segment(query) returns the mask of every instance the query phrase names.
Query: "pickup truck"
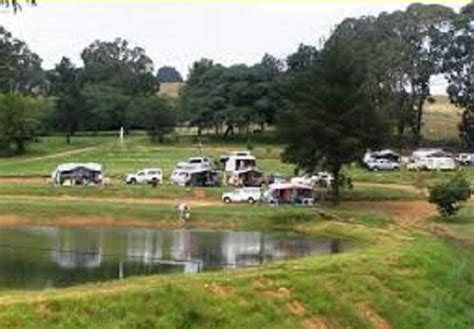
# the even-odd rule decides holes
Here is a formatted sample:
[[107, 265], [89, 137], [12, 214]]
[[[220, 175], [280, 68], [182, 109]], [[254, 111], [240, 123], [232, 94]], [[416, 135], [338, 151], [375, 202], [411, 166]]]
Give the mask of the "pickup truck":
[[232, 192], [224, 193], [222, 196], [222, 200], [224, 203], [243, 202], [247, 202], [252, 204], [260, 200], [262, 195], [260, 189], [261, 188], [248, 187], [250, 188], [246, 188], [236, 189]]

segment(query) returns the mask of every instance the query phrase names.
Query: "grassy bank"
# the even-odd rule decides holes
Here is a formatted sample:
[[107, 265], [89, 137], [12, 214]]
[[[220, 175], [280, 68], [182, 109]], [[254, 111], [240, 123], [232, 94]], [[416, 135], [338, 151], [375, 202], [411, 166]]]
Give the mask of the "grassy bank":
[[[277, 264], [268, 265], [258, 269], [188, 276], [184, 275], [128, 279], [122, 282], [114, 282], [39, 293], [14, 292], [0, 295], [0, 327], [5, 328], [254, 328], [437, 328], [471, 328], [474, 323], [473, 314], [474, 287], [473, 256], [434, 238], [414, 236], [408, 241], [389, 236], [378, 241], [376, 246], [337, 256], [303, 259]], [[333, 227], [332, 230], [346, 230], [342, 225]]]

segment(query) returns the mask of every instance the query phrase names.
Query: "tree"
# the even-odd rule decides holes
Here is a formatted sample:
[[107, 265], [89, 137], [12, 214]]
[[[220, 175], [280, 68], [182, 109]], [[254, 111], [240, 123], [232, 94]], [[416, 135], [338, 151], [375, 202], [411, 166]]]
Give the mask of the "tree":
[[55, 69], [48, 74], [51, 85], [50, 94], [56, 98], [56, 106], [54, 116], [55, 126], [61, 131], [66, 132], [66, 140], [69, 145], [71, 138], [84, 122], [85, 115], [84, 102], [81, 92], [83, 86], [82, 75], [82, 70], [75, 67], [68, 58], [63, 57], [60, 63], [56, 65]]
[[449, 217], [454, 215], [462, 208], [462, 203], [468, 200], [471, 195], [470, 184], [463, 175], [458, 174], [447, 181], [439, 183], [429, 189], [429, 202], [434, 204], [437, 206], [438, 210], [443, 217]]
[[169, 100], [158, 96], [154, 96], [152, 97], [143, 97], [135, 100], [134, 104], [130, 104], [130, 112], [135, 114], [135, 123], [146, 130], [152, 142], [163, 142], [165, 136], [173, 132], [176, 125], [176, 116]]
[[81, 56], [84, 63], [84, 78], [87, 83], [93, 83], [106, 84], [110, 86], [122, 89], [125, 94], [140, 96], [152, 95], [158, 91], [158, 84], [156, 79], [153, 75], [153, 62], [146, 54], [145, 49], [138, 47], [131, 48], [126, 40], [118, 38], [111, 42], [101, 41], [97, 40], [82, 51]]
[[[18, 0], [0, 0], [0, 6], [9, 7], [11, 7], [15, 13], [22, 10], [22, 6], [20, 1]], [[36, 0], [25, 0], [24, 2], [27, 4], [35, 6], [37, 4]]]
[[36, 99], [31, 97], [14, 94], [0, 95], [0, 143], [6, 148], [8, 153], [22, 154], [25, 152], [27, 142], [31, 141], [38, 135], [41, 130], [41, 125], [45, 115], [51, 108], [51, 103], [44, 99]]
[[460, 127], [460, 137], [469, 148], [474, 148], [474, 4], [470, 4], [462, 9], [455, 21], [450, 44], [447, 52], [444, 57], [443, 67], [448, 83], [448, 87], [447, 91], [452, 103], [464, 110]]
[[286, 145], [282, 160], [296, 164], [307, 171], [314, 171], [318, 165], [328, 170], [334, 175], [335, 183], [332, 190], [334, 203], [339, 201], [339, 184], [341, 180], [341, 172], [343, 165], [359, 159], [366, 150], [383, 144], [388, 130], [386, 116], [372, 96], [377, 86], [370, 77], [369, 63], [372, 59], [369, 53], [359, 52], [352, 42], [358, 34], [350, 25], [345, 25], [343, 29], [335, 32], [325, 45], [316, 62], [298, 75], [292, 82], [293, 95], [288, 109], [282, 114], [278, 126], [279, 134]]
[[157, 73], [157, 79], [159, 83], [179, 83], [183, 82], [183, 79], [181, 75], [174, 67], [168, 66], [164, 66], [160, 68], [159, 69]]
[[81, 96], [84, 100], [84, 106], [83, 110], [87, 116], [87, 118], [84, 123], [84, 128], [97, 132], [101, 130], [117, 130], [123, 127], [127, 131], [132, 127], [132, 115], [129, 111], [129, 103], [138, 98], [125, 94], [120, 88], [111, 86], [104, 84], [85, 84], [81, 92]]
[[449, 25], [454, 16], [454, 12], [451, 8], [439, 5], [426, 5], [417, 3], [409, 6], [405, 12], [399, 11], [389, 14], [383, 13], [378, 17], [377, 24], [392, 44], [398, 44], [399, 48], [396, 60], [398, 66], [391, 66], [397, 69], [400, 83], [404, 87], [399, 94], [409, 112], [404, 110], [402, 114], [410, 125], [416, 146], [421, 142], [421, 132], [423, 120], [423, 112], [425, 101], [430, 97], [430, 78], [441, 72], [442, 55], [449, 40]]
[[263, 128], [266, 123], [273, 123], [279, 103], [279, 94], [276, 88], [279, 80], [283, 75], [283, 68], [282, 63], [272, 56], [266, 54], [260, 63], [252, 66], [242, 65], [235, 65], [227, 67], [205, 60], [195, 63], [190, 73], [187, 83], [180, 96], [180, 103], [183, 110], [187, 115], [191, 125], [197, 126], [199, 133], [202, 129], [214, 127], [217, 133], [222, 125], [228, 126], [222, 137], [225, 138], [234, 132], [235, 127], [248, 133], [251, 124], [258, 124]]
[[44, 74], [41, 65], [41, 60], [39, 56], [31, 51], [24, 42], [13, 37], [12, 34], [0, 26], [0, 92], [5, 93], [10, 93], [37, 94], [42, 92], [42, 88], [44, 84]]
[[316, 60], [318, 56], [318, 50], [313, 46], [302, 44], [300, 44], [296, 52], [288, 56], [286, 60], [286, 65], [287, 63], [289, 73], [300, 71], [312, 65]]
[[84, 99], [86, 109], [89, 115], [86, 125], [87, 128], [95, 130], [102, 129], [117, 129], [124, 126], [126, 133], [131, 126], [131, 116], [128, 112], [129, 104], [134, 98], [147, 97], [154, 95], [159, 90], [159, 85], [153, 74], [153, 62], [146, 54], [145, 49], [138, 47], [130, 47], [126, 40], [118, 38], [112, 42], [96, 41], [82, 51], [81, 55], [84, 65], [82, 78], [84, 85], [81, 94]]

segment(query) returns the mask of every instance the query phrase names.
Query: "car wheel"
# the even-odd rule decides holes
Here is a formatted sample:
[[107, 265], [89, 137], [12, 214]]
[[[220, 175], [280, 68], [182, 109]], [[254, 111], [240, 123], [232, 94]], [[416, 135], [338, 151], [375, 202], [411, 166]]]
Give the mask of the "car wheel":
[[130, 180], [130, 184], [136, 184], [137, 182], [137, 180], [133, 178], [133, 179]]
[[223, 201], [225, 202], [223, 203], [229, 204], [233, 201], [229, 198], [227, 197], [226, 198], [225, 197]]
[[253, 204], [255, 203], [255, 200], [253, 198], [249, 198], [248, 201], [248, 203]]

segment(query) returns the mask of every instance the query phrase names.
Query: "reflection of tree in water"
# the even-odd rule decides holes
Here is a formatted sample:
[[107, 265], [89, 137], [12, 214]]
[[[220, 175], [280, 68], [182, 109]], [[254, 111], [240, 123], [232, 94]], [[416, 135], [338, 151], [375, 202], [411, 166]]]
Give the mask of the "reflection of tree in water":
[[330, 246], [330, 250], [332, 254], [340, 253], [341, 251], [341, 241], [338, 239], [332, 239], [331, 242]]

